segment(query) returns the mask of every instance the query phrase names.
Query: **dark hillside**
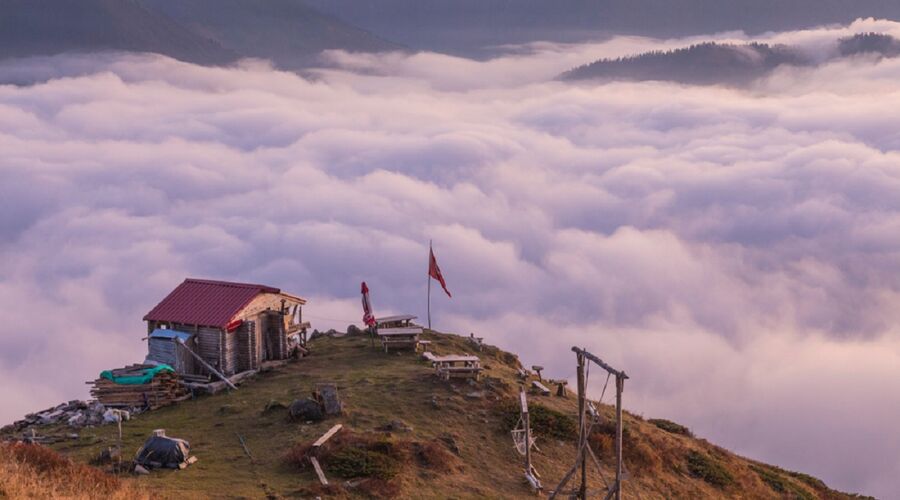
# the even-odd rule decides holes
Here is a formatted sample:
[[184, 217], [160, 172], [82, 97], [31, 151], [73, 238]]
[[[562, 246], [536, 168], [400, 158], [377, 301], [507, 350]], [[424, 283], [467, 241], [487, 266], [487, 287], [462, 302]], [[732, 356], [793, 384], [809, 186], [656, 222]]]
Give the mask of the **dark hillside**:
[[633, 34], [657, 37], [672, 37], [738, 30], [742, 30], [751, 34], [805, 28], [833, 23], [845, 24], [862, 17], [900, 19], [900, 2], [891, 0], [542, 0], [305, 0], [312, 6], [354, 24], [415, 48], [473, 55], [481, 54], [486, 46], [544, 40], [568, 42], [600, 38], [613, 34]]
[[401, 49], [399, 45], [387, 41], [368, 32], [313, 9], [298, 0], [140, 0], [147, 8], [169, 16], [200, 34], [215, 40], [223, 46], [243, 55], [270, 59], [283, 68], [293, 69], [309, 65], [322, 50], [337, 49], [360, 52], [375, 52]]
[[810, 63], [788, 47], [759, 44], [736, 45], [712, 43], [704, 43], [687, 48], [664, 52], [653, 52], [612, 60], [600, 60], [574, 69], [564, 74], [561, 78], [569, 80], [594, 79], [623, 80], [662, 80], [693, 84], [719, 84], [740, 85], [766, 75], [780, 65], [805, 65]]
[[885, 57], [895, 57], [900, 56], [900, 41], [889, 35], [874, 33], [864, 33], [848, 38], [842, 39], [839, 44], [839, 51], [842, 56], [850, 56], [864, 54], [876, 54]]
[[133, 0], [0, 0], [0, 58], [50, 55], [68, 52], [121, 51], [150, 52], [162, 54], [185, 61], [202, 64], [224, 64], [236, 59], [237, 55], [209, 39], [197, 35], [165, 16], [148, 11]]

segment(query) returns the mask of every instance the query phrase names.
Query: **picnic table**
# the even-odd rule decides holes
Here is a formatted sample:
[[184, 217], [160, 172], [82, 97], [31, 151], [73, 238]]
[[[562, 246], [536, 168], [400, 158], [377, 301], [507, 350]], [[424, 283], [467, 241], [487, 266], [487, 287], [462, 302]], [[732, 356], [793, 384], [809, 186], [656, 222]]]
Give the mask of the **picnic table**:
[[433, 363], [437, 377], [446, 380], [453, 378], [473, 378], [477, 380], [482, 369], [480, 365], [480, 360], [477, 356], [469, 355], [453, 355], [439, 356], [431, 355], [425, 357]]
[[378, 318], [376, 318], [376, 326], [378, 329], [385, 328], [393, 328], [412, 327], [411, 321], [418, 318], [414, 315], [395, 315], [393, 316], [389, 316]]
[[406, 327], [384, 328], [378, 328], [377, 333], [382, 343], [385, 352], [388, 352], [390, 348], [407, 348], [418, 349], [419, 337], [423, 332], [422, 327], [408, 326]]

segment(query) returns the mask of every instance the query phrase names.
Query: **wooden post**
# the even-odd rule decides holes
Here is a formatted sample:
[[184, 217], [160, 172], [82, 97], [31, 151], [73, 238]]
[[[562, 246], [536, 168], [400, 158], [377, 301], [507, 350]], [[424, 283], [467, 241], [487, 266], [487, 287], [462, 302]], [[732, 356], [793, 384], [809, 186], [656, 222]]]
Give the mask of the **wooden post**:
[[577, 356], [577, 374], [578, 396], [579, 428], [578, 448], [581, 464], [581, 482], [578, 494], [578, 498], [585, 500], [587, 489], [587, 478], [585, 454], [584, 446], [587, 438], [585, 435], [586, 430], [584, 417], [585, 413], [586, 400], [585, 375], [585, 357], [580, 352]]
[[431, 282], [432, 281], [431, 274], [431, 266], [432, 244], [432, 239], [429, 242], [429, 258], [427, 278], [428, 279], [427, 292], [427, 314], [428, 328], [430, 331], [432, 327], [431, 320], [430, 300]]
[[531, 459], [531, 447], [530, 420], [528, 406], [524, 387], [520, 391], [520, 401], [523, 420], [525, 433], [525, 464], [526, 474], [530, 475], [532, 470]]
[[623, 431], [622, 408], [622, 394], [624, 386], [624, 373], [616, 375], [616, 469], [615, 492], [615, 500], [621, 500], [622, 473], [623, 453]]

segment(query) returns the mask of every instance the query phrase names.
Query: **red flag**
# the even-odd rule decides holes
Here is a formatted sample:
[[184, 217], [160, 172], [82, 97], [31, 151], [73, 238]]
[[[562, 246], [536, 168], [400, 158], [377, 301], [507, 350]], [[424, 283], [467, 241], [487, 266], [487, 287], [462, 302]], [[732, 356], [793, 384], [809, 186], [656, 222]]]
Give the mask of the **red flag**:
[[372, 327], [376, 325], [376, 320], [373, 314], [371, 305], [369, 297], [369, 290], [365, 282], [362, 282], [361, 286], [362, 300], [362, 304], [364, 312], [363, 321], [368, 327]]
[[452, 297], [451, 293], [448, 290], [444, 279], [442, 275], [439, 267], [437, 263], [432, 249], [430, 249], [430, 257], [429, 268], [428, 273], [430, 277], [436, 279], [441, 285], [448, 297]]

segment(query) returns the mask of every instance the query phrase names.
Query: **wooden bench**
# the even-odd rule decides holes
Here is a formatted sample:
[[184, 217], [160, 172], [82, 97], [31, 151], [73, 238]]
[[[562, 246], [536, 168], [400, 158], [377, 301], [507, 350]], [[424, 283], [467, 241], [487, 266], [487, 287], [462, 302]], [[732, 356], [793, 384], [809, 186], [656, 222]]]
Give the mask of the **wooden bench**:
[[535, 389], [539, 391], [541, 395], [548, 396], [549, 396], [551, 392], [550, 389], [543, 385], [541, 382], [537, 381], [532, 381], [532, 385]]
[[460, 378], [465, 379], [472, 378], [478, 381], [479, 375], [483, 368], [479, 367], [465, 366], [446, 366], [438, 368], [439, 377], [445, 380], [449, 380], [452, 378]]

